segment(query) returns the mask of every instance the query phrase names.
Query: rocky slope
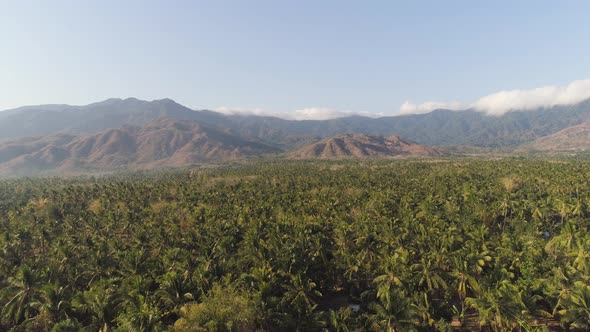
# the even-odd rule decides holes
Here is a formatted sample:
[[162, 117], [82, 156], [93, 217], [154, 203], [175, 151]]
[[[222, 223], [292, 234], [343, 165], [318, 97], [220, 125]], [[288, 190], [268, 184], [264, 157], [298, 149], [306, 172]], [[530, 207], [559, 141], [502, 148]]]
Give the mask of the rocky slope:
[[33, 138], [24, 138], [0, 144], [0, 174], [30, 174], [35, 172], [53, 170], [64, 171], [83, 170], [110, 170], [123, 167], [138, 168], [146, 168], [164, 166], [180, 166], [204, 162], [231, 160], [282, 152], [281, 150], [263, 143], [247, 140], [192, 121], [179, 122], [168, 118], [161, 118], [148, 123], [142, 127], [127, 126], [119, 129], [111, 129], [94, 134], [74, 135], [58, 134]]
[[550, 151], [554, 152], [563, 151], [586, 151], [590, 150], [590, 123], [585, 123], [583, 124], [574, 126], [563, 129], [553, 134], [539, 138], [529, 145], [524, 147], [536, 151]]
[[315, 143], [311, 144], [295, 151], [288, 156], [293, 159], [334, 159], [357, 158], [409, 157], [433, 157], [442, 155], [438, 150], [403, 139], [397, 136], [391, 136], [387, 137], [371, 135], [355, 134], [343, 134]]

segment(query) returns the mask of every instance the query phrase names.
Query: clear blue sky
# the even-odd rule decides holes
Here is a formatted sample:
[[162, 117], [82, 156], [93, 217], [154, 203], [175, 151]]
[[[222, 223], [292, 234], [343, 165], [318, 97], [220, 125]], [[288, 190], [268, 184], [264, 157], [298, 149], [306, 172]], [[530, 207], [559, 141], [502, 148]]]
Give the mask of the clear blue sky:
[[6, 0], [0, 3], [0, 109], [31, 104], [54, 103], [84, 104], [112, 97], [134, 97], [150, 100], [168, 97], [193, 108], [240, 107], [282, 112], [311, 107], [321, 107], [359, 112], [397, 113], [403, 101], [453, 100], [466, 102], [499, 90], [566, 84], [572, 80], [590, 78], [590, 25], [588, 21], [589, 1], [258, 1], [124, 1], [48, 1]]

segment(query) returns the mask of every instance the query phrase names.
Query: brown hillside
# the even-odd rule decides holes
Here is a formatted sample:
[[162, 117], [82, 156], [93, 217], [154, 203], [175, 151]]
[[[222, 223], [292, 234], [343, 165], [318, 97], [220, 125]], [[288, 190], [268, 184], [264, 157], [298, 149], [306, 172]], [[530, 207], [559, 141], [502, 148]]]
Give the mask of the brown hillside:
[[281, 151], [265, 144], [246, 140], [200, 124], [196, 122], [179, 122], [164, 118], [150, 122], [143, 127], [127, 127], [107, 130], [99, 133], [76, 136], [70, 135], [54, 135], [36, 138], [26, 138], [0, 144], [0, 173], [8, 174], [12, 173], [23, 174], [44, 170], [61, 170], [88, 169], [105, 170], [128, 166], [136, 168], [145, 168], [159, 166], [180, 166], [194, 163], [236, 159], [278, 152]]
[[420, 157], [441, 156], [440, 152], [433, 148], [415, 143], [401, 138], [397, 136], [391, 136], [387, 137], [379, 136], [355, 134], [342, 134], [304, 147], [290, 154], [290, 158], [297, 159], [331, 159], [354, 158], [372, 158], [395, 157]]
[[563, 129], [553, 134], [539, 138], [526, 147], [530, 149], [541, 151], [583, 151], [590, 150], [590, 123], [586, 123], [574, 126]]

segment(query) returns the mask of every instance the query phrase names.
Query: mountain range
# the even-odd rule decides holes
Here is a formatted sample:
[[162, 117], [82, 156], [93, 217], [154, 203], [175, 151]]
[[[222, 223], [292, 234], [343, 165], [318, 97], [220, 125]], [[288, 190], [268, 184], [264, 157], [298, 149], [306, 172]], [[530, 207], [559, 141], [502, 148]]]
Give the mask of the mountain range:
[[45, 170], [96, 169], [111, 169], [119, 167], [149, 168], [163, 166], [178, 166], [196, 163], [248, 158], [266, 155], [277, 155], [293, 158], [328, 158], [414, 156], [439, 156], [445, 148], [456, 146], [511, 149], [528, 149], [542, 151], [565, 150], [586, 150], [590, 142], [590, 99], [577, 104], [522, 111], [514, 110], [499, 116], [494, 116], [470, 109], [458, 111], [440, 109], [424, 114], [390, 116], [377, 118], [352, 116], [328, 120], [289, 120], [268, 116], [244, 115], [229, 115], [207, 110], [194, 110], [168, 99], [145, 101], [133, 98], [121, 99], [115, 98], [83, 106], [59, 105], [27, 106], [0, 112], [0, 174], [15, 173], [28, 174]]
[[492, 116], [473, 110], [454, 111], [448, 110], [437, 110], [424, 114], [391, 116], [376, 118], [353, 116], [328, 120], [288, 120], [267, 116], [245, 115], [228, 115], [206, 110], [193, 110], [168, 99], [149, 101], [128, 98], [124, 99], [111, 99], [83, 106], [55, 105], [28, 106], [0, 112], [0, 140], [49, 134], [57, 132], [72, 133], [98, 132], [102, 130], [121, 127], [125, 125], [140, 126], [164, 116], [176, 120], [193, 120], [238, 136], [261, 140], [280, 147], [289, 148], [308, 142], [310, 138], [325, 138], [344, 133], [352, 133], [389, 136], [396, 135], [425, 145], [466, 145], [490, 147], [516, 146], [590, 120], [590, 100], [571, 105], [523, 111], [514, 110], [501, 116]]

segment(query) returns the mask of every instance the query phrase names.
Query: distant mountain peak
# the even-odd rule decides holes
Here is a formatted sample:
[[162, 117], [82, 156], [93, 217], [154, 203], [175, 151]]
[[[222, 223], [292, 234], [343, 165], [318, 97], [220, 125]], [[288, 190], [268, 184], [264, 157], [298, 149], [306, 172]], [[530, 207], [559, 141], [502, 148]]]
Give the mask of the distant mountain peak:
[[174, 104], [178, 104], [177, 102], [169, 98], [165, 98], [161, 99], [154, 100], [151, 102], [163, 103]]

